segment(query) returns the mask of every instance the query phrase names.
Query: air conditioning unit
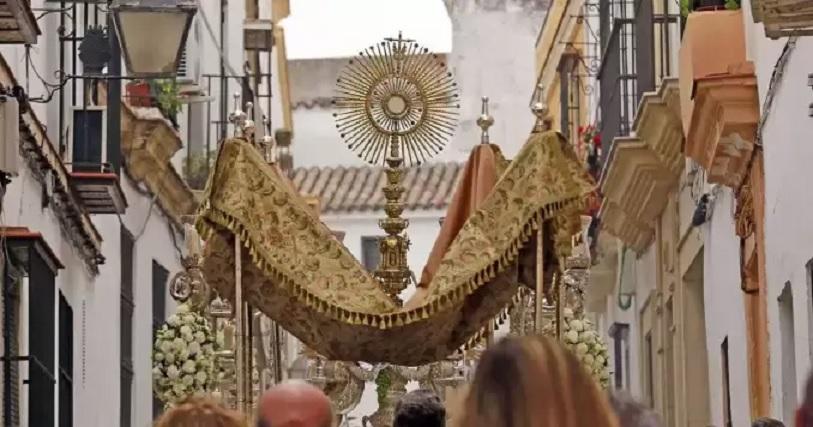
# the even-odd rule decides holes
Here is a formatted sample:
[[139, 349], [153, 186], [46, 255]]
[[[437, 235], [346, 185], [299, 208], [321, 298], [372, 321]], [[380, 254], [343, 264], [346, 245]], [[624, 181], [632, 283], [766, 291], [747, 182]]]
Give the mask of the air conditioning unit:
[[0, 171], [13, 176], [18, 176], [18, 164], [20, 140], [19, 121], [20, 117], [18, 100], [11, 96], [0, 96], [0, 132], [2, 132], [2, 141], [0, 141]]
[[70, 141], [68, 152], [72, 172], [102, 172], [107, 170], [107, 143], [106, 138], [107, 110], [105, 106], [73, 107], [72, 122], [72, 128], [69, 133]]

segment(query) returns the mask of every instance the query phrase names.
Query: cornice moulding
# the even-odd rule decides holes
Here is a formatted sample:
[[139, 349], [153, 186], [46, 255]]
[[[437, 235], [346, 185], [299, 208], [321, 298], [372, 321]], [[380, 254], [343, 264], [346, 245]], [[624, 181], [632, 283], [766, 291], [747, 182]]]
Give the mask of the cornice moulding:
[[741, 68], [742, 72], [710, 77], [697, 80], [693, 114], [686, 144], [686, 155], [701, 164], [708, 172], [708, 182], [718, 183], [735, 189], [739, 188], [747, 171], [754, 147], [759, 117], [759, 104], [756, 79], [751, 64]]
[[669, 180], [676, 184], [684, 165], [682, 152], [683, 140], [683, 134], [681, 126], [679, 95], [679, 85], [677, 79], [671, 78], [664, 80], [657, 91], [646, 93], [642, 96], [633, 126], [636, 136], [649, 146], [670, 173]]

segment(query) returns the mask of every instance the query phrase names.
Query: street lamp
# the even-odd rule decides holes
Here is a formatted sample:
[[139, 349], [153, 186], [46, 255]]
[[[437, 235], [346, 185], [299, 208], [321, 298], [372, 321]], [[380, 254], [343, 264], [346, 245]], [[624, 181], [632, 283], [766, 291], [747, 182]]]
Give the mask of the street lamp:
[[178, 68], [192, 21], [197, 10], [197, 3], [193, 0], [114, 0], [110, 8], [123, 52], [128, 73], [136, 77], [163, 77], [174, 76]]

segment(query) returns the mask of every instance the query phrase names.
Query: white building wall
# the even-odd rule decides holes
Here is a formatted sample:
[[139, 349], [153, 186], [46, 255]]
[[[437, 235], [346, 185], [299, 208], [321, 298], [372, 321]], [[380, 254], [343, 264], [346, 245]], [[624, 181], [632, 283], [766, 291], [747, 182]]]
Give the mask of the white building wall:
[[746, 35], [747, 56], [755, 65], [762, 114], [765, 118], [762, 133], [765, 167], [766, 249], [767, 295], [771, 390], [771, 412], [776, 417], [781, 417], [783, 409], [782, 359], [788, 356], [782, 353], [778, 298], [785, 284], [789, 282], [792, 288], [796, 354], [790, 357], [795, 357], [797, 397], [802, 400], [805, 381], [811, 369], [811, 334], [813, 334], [811, 310], [811, 279], [806, 266], [813, 257], [813, 226], [803, 219], [813, 204], [813, 197], [808, 184], [813, 177], [809, 162], [813, 155], [813, 147], [809, 143], [813, 134], [813, 119], [808, 114], [808, 107], [813, 100], [813, 91], [808, 85], [808, 74], [813, 72], [813, 37], [801, 37], [797, 39], [781, 77], [773, 90], [773, 103], [768, 111], [763, 111], [772, 75], [788, 39], [771, 40], [765, 37], [763, 24], [753, 23], [750, 1], [744, 1], [743, 6]]
[[747, 341], [743, 295], [740, 286], [739, 238], [736, 234], [733, 216], [735, 202], [732, 193], [729, 189], [722, 189], [716, 198], [711, 219], [701, 227], [704, 238], [704, 286], [706, 337], [707, 342], [710, 403], [712, 421], [713, 425], [723, 425], [723, 375], [721, 346], [724, 339], [728, 337], [729, 371], [729, 387], [731, 399], [731, 413], [733, 426], [744, 426], [750, 424], [749, 379]]

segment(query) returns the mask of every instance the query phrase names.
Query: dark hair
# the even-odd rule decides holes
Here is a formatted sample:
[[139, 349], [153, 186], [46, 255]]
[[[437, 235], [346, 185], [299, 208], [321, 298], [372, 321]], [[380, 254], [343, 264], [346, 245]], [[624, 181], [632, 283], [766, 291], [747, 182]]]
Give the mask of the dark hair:
[[393, 427], [445, 427], [446, 413], [445, 409], [441, 401], [437, 395], [431, 391], [427, 390], [415, 390], [403, 396], [396, 406]]
[[784, 423], [775, 419], [769, 418], [759, 418], [752, 423], [752, 427], [785, 427]]

